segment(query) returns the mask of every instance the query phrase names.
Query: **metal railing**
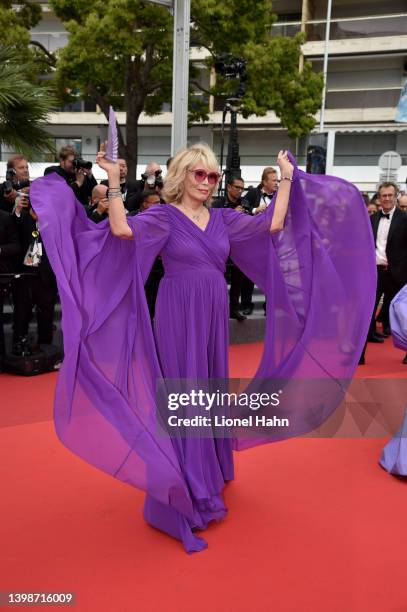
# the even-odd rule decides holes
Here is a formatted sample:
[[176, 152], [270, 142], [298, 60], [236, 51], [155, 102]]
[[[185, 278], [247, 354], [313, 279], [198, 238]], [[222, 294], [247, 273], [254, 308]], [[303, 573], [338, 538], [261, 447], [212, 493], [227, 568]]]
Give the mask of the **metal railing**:
[[[362, 38], [381, 37], [407, 35], [407, 13], [397, 13], [399, 14], [369, 16], [350, 18], [335, 18], [331, 19], [330, 40], [336, 40]], [[306, 41], [321, 41], [325, 40], [326, 19], [320, 20], [308, 20], [305, 27]], [[272, 25], [271, 35], [293, 36], [301, 31], [301, 21], [295, 22], [277, 22]]]
[[[399, 36], [407, 34], [407, 13], [389, 16], [375, 16], [347, 19], [331, 19], [330, 40], [336, 40], [379, 37]], [[307, 21], [306, 28], [306, 33], [307, 41], [321, 41], [325, 39], [326, 20], [316, 21]]]
[[277, 22], [273, 24], [271, 34], [274, 35], [286, 37], [293, 37], [301, 31], [301, 22]]
[[[378, 166], [378, 162], [380, 154], [377, 153], [373, 154], [334, 154], [334, 166]], [[407, 165], [407, 154], [401, 154], [402, 161], [402, 165]]]
[[395, 108], [400, 98], [401, 88], [393, 88], [373, 90], [358, 90], [350, 89], [332, 90], [328, 89], [326, 96], [326, 109], [333, 109], [356, 108]]

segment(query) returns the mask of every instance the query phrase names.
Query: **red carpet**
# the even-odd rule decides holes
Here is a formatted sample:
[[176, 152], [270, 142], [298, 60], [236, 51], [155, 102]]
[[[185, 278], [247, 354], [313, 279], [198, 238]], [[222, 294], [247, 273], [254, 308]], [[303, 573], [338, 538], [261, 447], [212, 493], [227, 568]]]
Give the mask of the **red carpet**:
[[[211, 526], [205, 535], [210, 547], [203, 553], [187, 556], [179, 543], [145, 525], [141, 516], [143, 494], [95, 470], [70, 453], [56, 439], [50, 419], [55, 374], [26, 379], [1, 375], [0, 465], [2, 497], [0, 590], [76, 592], [76, 610], [101, 612], [148, 611], [248, 611], [401, 612], [407, 610], [406, 564], [407, 558], [407, 482], [391, 477], [376, 465], [384, 440], [297, 439], [236, 454], [236, 481], [227, 487], [225, 495], [230, 514], [222, 524]], [[384, 345], [368, 345], [367, 365], [357, 369], [360, 376], [406, 376], [407, 366], [401, 365], [402, 354], [387, 341]], [[231, 347], [232, 375], [249, 377], [262, 350], [257, 344]]]

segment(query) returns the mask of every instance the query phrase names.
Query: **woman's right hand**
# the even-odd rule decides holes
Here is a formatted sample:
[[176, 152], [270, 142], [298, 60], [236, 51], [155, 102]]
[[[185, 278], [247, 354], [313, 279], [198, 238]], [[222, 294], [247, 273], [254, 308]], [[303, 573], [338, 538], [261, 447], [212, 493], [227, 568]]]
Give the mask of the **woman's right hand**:
[[290, 160], [288, 156], [288, 152], [281, 150], [278, 155], [277, 159], [277, 163], [280, 169], [281, 176], [292, 178], [294, 170], [294, 167]]
[[[103, 169], [107, 172], [109, 180], [112, 179], [116, 179], [120, 180], [120, 170], [118, 162], [113, 162], [107, 159], [106, 158], [106, 144], [102, 142], [101, 147], [96, 157], [96, 163]], [[114, 186], [116, 187], [120, 184], [118, 183]]]

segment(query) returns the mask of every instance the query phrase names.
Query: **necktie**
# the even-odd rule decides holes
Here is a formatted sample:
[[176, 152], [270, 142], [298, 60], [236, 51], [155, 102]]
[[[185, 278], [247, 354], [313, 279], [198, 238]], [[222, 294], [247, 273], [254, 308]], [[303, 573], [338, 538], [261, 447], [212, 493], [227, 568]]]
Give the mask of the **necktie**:
[[390, 213], [387, 213], [387, 214], [382, 211], [380, 213], [380, 218], [384, 218], [382, 217], [389, 219], [390, 219]]

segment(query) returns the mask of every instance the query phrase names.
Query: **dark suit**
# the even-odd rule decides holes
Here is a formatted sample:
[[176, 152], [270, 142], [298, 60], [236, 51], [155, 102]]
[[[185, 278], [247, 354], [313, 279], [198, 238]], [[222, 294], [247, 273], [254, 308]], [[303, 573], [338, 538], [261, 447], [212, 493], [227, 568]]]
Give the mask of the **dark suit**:
[[4, 211], [0, 210], [0, 274], [12, 273], [15, 270], [16, 258], [20, 251], [20, 243], [15, 218], [10, 214]]
[[244, 197], [240, 197], [235, 201], [230, 200], [227, 194], [226, 195], [219, 197], [214, 198], [212, 202], [212, 208], [230, 208], [234, 209], [238, 206], [242, 206], [245, 210], [246, 213], [249, 213], [249, 206], [245, 196]]
[[[141, 196], [143, 189], [144, 181], [137, 181], [133, 183], [126, 181], [120, 184], [120, 189], [123, 196], [123, 202], [125, 207], [127, 211], [131, 213], [135, 213], [139, 211], [141, 202]], [[102, 180], [100, 184], [108, 186], [108, 180]]]
[[53, 166], [47, 167], [44, 171], [44, 176], [51, 173], [55, 172], [65, 180], [73, 190], [77, 199], [86, 207], [89, 203], [93, 189], [97, 184], [97, 182], [93, 175], [89, 176], [85, 174], [84, 181], [80, 187], [76, 182], [76, 174], [67, 172], [59, 165], [57, 166]]
[[277, 192], [270, 194], [265, 193], [262, 188], [261, 184], [256, 187], [249, 187], [244, 197], [245, 202], [245, 206], [252, 214], [254, 209], [269, 203], [269, 198], [274, 197]]
[[108, 213], [106, 212], [102, 214], [99, 214], [97, 210], [97, 204], [95, 205], [90, 205], [85, 207], [86, 213], [89, 219], [91, 219], [93, 222], [98, 223], [108, 218]]
[[152, 268], [145, 284], [145, 290], [146, 298], [151, 319], [153, 320], [155, 315], [155, 306], [160, 282], [164, 275], [164, 269], [161, 257], [157, 257], [154, 262]]
[[[245, 195], [244, 194], [245, 209], [251, 214], [253, 214], [253, 210], [261, 206], [268, 205], [277, 192], [271, 194], [267, 194], [263, 191], [262, 184], [260, 184], [256, 187], [249, 187]], [[254, 284], [248, 278], [244, 284], [242, 292], [242, 310], [252, 310], [253, 308], [252, 296], [254, 288]], [[263, 307], [266, 312], [266, 302], [264, 302]]]
[[245, 195], [245, 199], [248, 204], [249, 211], [252, 212], [253, 208], [257, 208], [260, 204], [262, 192], [261, 185], [256, 186], [258, 187], [254, 187], [250, 186], [247, 191]]
[[[231, 314], [241, 309], [252, 309], [252, 296], [254, 288], [254, 283], [228, 258], [228, 266], [230, 274], [230, 291], [229, 295], [230, 299], [230, 310]], [[238, 206], [243, 206], [247, 214], [250, 214], [248, 202], [247, 202], [245, 197], [239, 198], [235, 202], [229, 199], [227, 193], [225, 196], [214, 199], [212, 203], [212, 208], [230, 208], [234, 209]], [[240, 308], [239, 301], [241, 299], [241, 306]], [[241, 214], [246, 214], [242, 212]]]
[[[15, 271], [16, 263], [16, 258], [20, 252], [20, 242], [14, 218], [8, 213], [0, 210], [0, 274], [10, 274]], [[0, 276], [0, 365], [5, 352], [3, 321], [3, 311], [4, 297], [10, 293], [11, 280], [5, 276]]]
[[[389, 327], [389, 310], [390, 302], [398, 292], [407, 282], [407, 213], [405, 213], [398, 208], [395, 208], [390, 225], [386, 243], [386, 255], [389, 266], [377, 266], [377, 290], [374, 310], [369, 331], [369, 335], [374, 334], [376, 322], [375, 319], [375, 313], [381, 297], [383, 295], [382, 321], [384, 328]], [[370, 217], [371, 221], [375, 244], [376, 244], [379, 225], [381, 217], [380, 211]]]
[[0, 210], [10, 213], [12, 212], [14, 206], [15, 198], [10, 199], [5, 197], [4, 191], [4, 184], [0, 186]]
[[[57, 295], [57, 287], [55, 278], [43, 245], [41, 261], [38, 266], [28, 266], [23, 263], [25, 255], [34, 238], [33, 233], [37, 231], [36, 223], [27, 210], [22, 210], [21, 215], [16, 221], [20, 236], [20, 241], [22, 246], [19, 270], [28, 274], [28, 276], [22, 276], [15, 282], [14, 299], [15, 303], [14, 314], [14, 326], [13, 341], [16, 342], [27, 335], [34, 304], [36, 309], [38, 328], [38, 344], [51, 344], [53, 335], [53, 322], [54, 312]], [[41, 242], [40, 234], [37, 241]]]

